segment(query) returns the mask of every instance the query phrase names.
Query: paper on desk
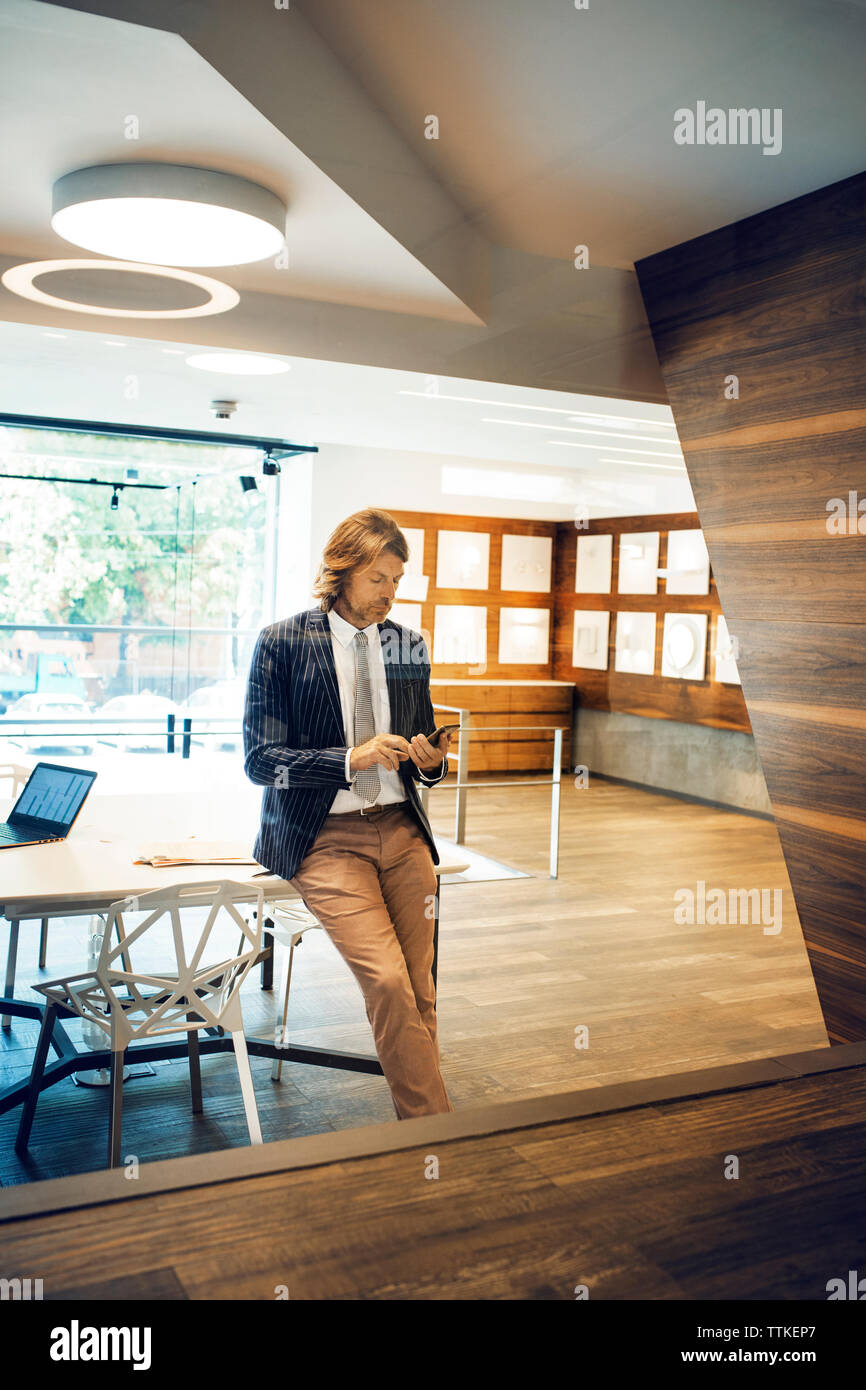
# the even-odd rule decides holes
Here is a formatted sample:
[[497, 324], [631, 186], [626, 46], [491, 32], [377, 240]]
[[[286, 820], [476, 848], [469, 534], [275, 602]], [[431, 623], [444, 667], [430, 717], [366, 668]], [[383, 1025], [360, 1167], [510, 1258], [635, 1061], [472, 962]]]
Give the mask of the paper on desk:
[[133, 863], [159, 867], [219, 864], [254, 865], [258, 862], [250, 853], [243, 853], [238, 841], [214, 842], [199, 841], [194, 836], [184, 841], [149, 843], [135, 859]]

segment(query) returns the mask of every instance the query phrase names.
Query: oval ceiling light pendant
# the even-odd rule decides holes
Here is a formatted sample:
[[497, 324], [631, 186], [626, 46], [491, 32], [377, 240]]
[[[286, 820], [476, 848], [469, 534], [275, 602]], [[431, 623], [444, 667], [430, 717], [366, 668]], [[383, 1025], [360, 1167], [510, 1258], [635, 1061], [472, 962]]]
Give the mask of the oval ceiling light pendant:
[[276, 254], [284, 245], [286, 207], [273, 192], [240, 176], [212, 170], [161, 163], [141, 162], [96, 166], [74, 171], [60, 178], [53, 187], [51, 226], [60, 237], [84, 249], [124, 260], [175, 266], [224, 266], [254, 262]]
[[[11, 292], [48, 307], [93, 315], [145, 319], [175, 319], [207, 316], [226, 312], [238, 304], [240, 297], [237, 291], [220, 281], [184, 269], [107, 260], [59, 259], [26, 263], [11, 267], [0, 275], [0, 283]], [[161, 289], [154, 281], [181, 282], [187, 294], [191, 289], [197, 291], [198, 302], [182, 304], [178, 307], [141, 308], [135, 303], [100, 304], [76, 296], [82, 274], [103, 278], [115, 286], [115, 299], [117, 299], [117, 275], [134, 277], [130, 286], [135, 298], [150, 298]], [[72, 294], [65, 297], [51, 294], [34, 283], [38, 278], [58, 276]], [[87, 293], [93, 293], [92, 282], [87, 282]]]
[[277, 359], [251, 354], [233, 353], [227, 354], [201, 353], [192, 355], [186, 358], [186, 364], [201, 370], [234, 375], [274, 375], [291, 370], [290, 364]]

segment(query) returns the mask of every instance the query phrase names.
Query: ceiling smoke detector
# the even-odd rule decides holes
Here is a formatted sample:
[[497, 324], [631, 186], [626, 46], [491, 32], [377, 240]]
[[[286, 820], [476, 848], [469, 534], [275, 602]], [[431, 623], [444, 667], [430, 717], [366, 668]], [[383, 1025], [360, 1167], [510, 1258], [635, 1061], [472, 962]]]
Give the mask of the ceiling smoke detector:
[[225, 420], [230, 419], [237, 409], [237, 402], [229, 400], [215, 400], [210, 403], [210, 407], [217, 420]]

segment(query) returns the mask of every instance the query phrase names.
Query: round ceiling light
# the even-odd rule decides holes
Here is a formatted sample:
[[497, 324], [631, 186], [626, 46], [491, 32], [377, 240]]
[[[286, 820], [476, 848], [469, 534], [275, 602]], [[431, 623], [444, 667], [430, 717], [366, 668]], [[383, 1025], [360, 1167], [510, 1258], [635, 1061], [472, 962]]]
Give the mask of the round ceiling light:
[[60, 178], [53, 187], [51, 226], [60, 237], [85, 249], [121, 259], [161, 265], [196, 266], [236, 265], [257, 261], [276, 254], [284, 245], [286, 207], [273, 192], [242, 177], [217, 171], [162, 163], [140, 162], [99, 166], [74, 171]]
[[186, 364], [202, 370], [234, 375], [273, 375], [289, 371], [291, 365], [278, 359], [243, 353], [198, 353], [185, 358]]
[[[224, 312], [235, 307], [240, 299], [238, 292], [220, 281], [187, 270], [119, 261], [71, 259], [59, 259], [27, 263], [8, 268], [0, 277], [0, 282], [11, 292], [48, 307], [94, 315], [144, 319], [175, 319], [208, 316]], [[109, 286], [119, 273], [136, 277], [139, 290], [146, 276], [152, 278], [148, 289], [151, 293], [159, 287], [153, 285], [152, 280], [181, 281], [188, 294], [190, 286], [199, 292], [199, 302], [187, 303], [177, 307], [142, 309], [128, 302], [121, 304], [99, 304], [73, 296], [61, 297], [49, 293], [33, 284], [36, 279], [57, 274], [71, 276], [73, 290], [75, 277], [82, 273], [89, 275], [95, 273], [107, 279]]]

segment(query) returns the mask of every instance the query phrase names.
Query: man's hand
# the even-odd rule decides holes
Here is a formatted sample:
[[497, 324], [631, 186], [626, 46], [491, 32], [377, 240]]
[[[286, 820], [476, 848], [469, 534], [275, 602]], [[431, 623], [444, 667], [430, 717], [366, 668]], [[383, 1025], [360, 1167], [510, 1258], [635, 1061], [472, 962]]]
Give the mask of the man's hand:
[[409, 745], [409, 755], [420, 771], [431, 772], [440, 766], [447, 755], [450, 742], [450, 734], [446, 733], [441, 734], [436, 744], [431, 744], [424, 734], [414, 735]]
[[390, 770], [397, 770], [401, 762], [406, 760], [411, 754], [410, 747], [406, 739], [400, 736], [389, 734], [377, 734], [372, 739], [352, 749], [349, 766], [352, 774], [378, 765]]

